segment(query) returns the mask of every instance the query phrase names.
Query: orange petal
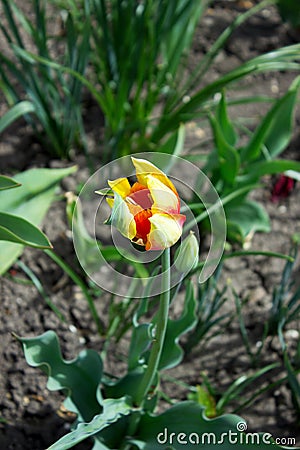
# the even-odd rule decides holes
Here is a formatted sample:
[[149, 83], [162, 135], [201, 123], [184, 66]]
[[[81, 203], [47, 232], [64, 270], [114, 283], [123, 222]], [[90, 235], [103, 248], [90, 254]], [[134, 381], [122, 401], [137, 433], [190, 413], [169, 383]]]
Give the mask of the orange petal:
[[139, 239], [141, 238], [145, 244], [147, 240], [147, 236], [149, 233], [151, 228], [151, 224], [149, 220], [149, 219], [152, 215], [152, 214], [151, 210], [147, 209], [148, 210], [143, 210], [134, 216], [134, 218], [136, 225], [136, 238]]

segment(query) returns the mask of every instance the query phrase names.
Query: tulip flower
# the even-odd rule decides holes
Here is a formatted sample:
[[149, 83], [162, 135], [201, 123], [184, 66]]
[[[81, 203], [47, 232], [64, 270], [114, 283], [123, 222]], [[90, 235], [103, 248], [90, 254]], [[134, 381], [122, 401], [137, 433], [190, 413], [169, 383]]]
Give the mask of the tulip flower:
[[[106, 192], [108, 203], [112, 209], [111, 215], [108, 222], [117, 228], [121, 234], [137, 244], [145, 247], [146, 250], [161, 250], [170, 247], [177, 242], [182, 234], [182, 228], [186, 217], [180, 213], [180, 200], [176, 189], [173, 184], [165, 174], [153, 164], [143, 159], [132, 158], [132, 162], [136, 170], [136, 179], [138, 180], [131, 185], [127, 178], [120, 178], [107, 182], [111, 189]], [[103, 195], [103, 190], [97, 192]]]
[[273, 187], [271, 195], [271, 199], [273, 203], [275, 203], [279, 201], [279, 200], [283, 198], [287, 198], [292, 192], [294, 188], [295, 184], [295, 180], [294, 179], [282, 174], [283, 175], [280, 175]]

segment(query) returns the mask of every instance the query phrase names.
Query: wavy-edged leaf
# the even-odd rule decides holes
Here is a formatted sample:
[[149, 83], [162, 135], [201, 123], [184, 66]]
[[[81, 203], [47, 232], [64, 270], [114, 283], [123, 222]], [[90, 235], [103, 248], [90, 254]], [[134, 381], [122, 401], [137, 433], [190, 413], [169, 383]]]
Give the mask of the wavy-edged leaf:
[[21, 184], [9, 177], [2, 175], [0, 175], [0, 191], [9, 189], [21, 186]]
[[[6, 191], [0, 191], [0, 207], [3, 212], [16, 215], [24, 219], [37, 226], [41, 223], [47, 211], [55, 197], [55, 193], [57, 186], [61, 179], [75, 171], [77, 167], [73, 166], [65, 169], [32, 169], [18, 174], [14, 176], [15, 181], [21, 184], [19, 188]], [[3, 274], [14, 262], [21, 254], [23, 250], [23, 246], [14, 242], [3, 242], [0, 242], [0, 274]]]
[[228, 414], [212, 419], [207, 419], [203, 413], [203, 407], [191, 401], [186, 401], [177, 404], [161, 414], [156, 416], [147, 413], [143, 415], [134, 438], [129, 441], [142, 450], [160, 450], [168, 448], [174, 450], [193, 450], [197, 448], [202, 448], [206, 450], [233, 450], [236, 446], [239, 450], [250, 449], [255, 449], [268, 450], [273, 443], [272, 448], [285, 448], [279, 446], [274, 443], [270, 434], [254, 433], [254, 437], [245, 434], [239, 431], [243, 426], [246, 428], [245, 420], [236, 415]]
[[0, 241], [8, 241], [37, 248], [52, 248], [51, 244], [45, 234], [34, 225], [28, 221], [18, 216], [6, 213], [0, 212]]
[[133, 370], [138, 366], [142, 364], [143, 356], [150, 347], [152, 340], [153, 342], [153, 337], [151, 332], [153, 329], [153, 325], [150, 323], [143, 323], [138, 325], [134, 326], [132, 333], [129, 354], [128, 363], [128, 367], [129, 371]]
[[76, 359], [69, 361], [63, 360], [57, 335], [52, 331], [48, 331], [43, 334], [33, 338], [16, 337], [22, 343], [26, 360], [29, 365], [35, 367], [40, 367], [48, 376], [47, 388], [52, 391], [57, 390], [63, 390], [67, 392], [68, 400], [66, 403], [67, 407], [78, 414], [81, 420], [89, 421], [103, 410], [97, 399], [99, 385], [101, 380], [103, 368], [102, 361], [98, 353], [90, 349], [81, 351]]
[[[131, 409], [127, 398], [124, 397], [119, 399], [107, 399], [103, 401], [103, 409], [102, 413], [97, 415], [88, 423], [80, 423], [75, 430], [64, 436], [48, 448], [48, 450], [66, 450], [72, 447], [78, 443], [88, 438], [93, 436], [102, 430], [110, 426], [118, 420], [122, 416], [128, 415], [131, 411]], [[99, 442], [94, 448], [103, 449], [108, 448]]]

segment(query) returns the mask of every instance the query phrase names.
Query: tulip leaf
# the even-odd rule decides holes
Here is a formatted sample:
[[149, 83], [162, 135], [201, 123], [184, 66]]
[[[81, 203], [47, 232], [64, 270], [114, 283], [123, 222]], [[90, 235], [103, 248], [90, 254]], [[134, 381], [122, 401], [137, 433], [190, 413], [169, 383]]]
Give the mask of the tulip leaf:
[[51, 248], [51, 244], [45, 234], [41, 231], [34, 225], [22, 218], [11, 214], [0, 212], [0, 241], [7, 241], [14, 242], [20, 244], [38, 248]]
[[[64, 436], [48, 448], [48, 450], [66, 450], [72, 447], [78, 443], [88, 438], [93, 436], [114, 423], [121, 417], [129, 414], [131, 410], [130, 406], [126, 397], [118, 399], [107, 399], [103, 401], [103, 413], [96, 415], [89, 423], [79, 423], [76, 429]], [[99, 450], [108, 448], [100, 443], [93, 447]]]
[[106, 398], [110, 397], [111, 398], [119, 398], [126, 395], [131, 397], [134, 403], [136, 401], [137, 391], [137, 386], [141, 383], [145, 370], [145, 368], [140, 365], [140, 366], [129, 372], [121, 378], [116, 381], [110, 381], [104, 384], [106, 385], [104, 390]]
[[[75, 171], [76, 167], [61, 169], [32, 169], [18, 174], [14, 176], [15, 181], [22, 185], [17, 189], [11, 189], [7, 191], [0, 190], [0, 207], [2, 211], [8, 214], [16, 215], [28, 221], [33, 225], [38, 226], [42, 221], [47, 211], [55, 197], [55, 193], [57, 186], [61, 179]], [[0, 241], [0, 274], [4, 273], [22, 253], [24, 247], [20, 243]]]
[[134, 438], [130, 439], [130, 443], [135, 444], [139, 450], [159, 450], [164, 449], [181, 450], [193, 450], [196, 448], [205, 448], [205, 450], [233, 450], [236, 446], [239, 450], [250, 449], [257, 449], [266, 450], [270, 448], [270, 443], [275, 448], [284, 448], [277, 445], [273, 440], [271, 434], [267, 433], [255, 433], [245, 434], [239, 430], [247, 428], [246, 422], [241, 417], [232, 414], [228, 414], [212, 419], [207, 419], [204, 415], [204, 408], [192, 401], [187, 401], [176, 404], [160, 415], [154, 415], [147, 413], [142, 416], [140, 421]]
[[65, 403], [68, 408], [78, 414], [81, 420], [90, 421], [95, 415], [100, 413], [102, 409], [97, 398], [98, 387], [102, 376], [102, 361], [98, 353], [93, 350], [89, 349], [81, 351], [76, 359], [69, 361], [65, 361], [62, 357], [58, 339], [56, 333], [52, 331], [48, 331], [41, 335], [33, 338], [27, 338], [17, 337], [23, 346], [25, 357], [28, 364], [33, 367], [40, 367], [47, 374], [48, 378], [47, 388], [52, 391], [59, 390], [64, 390], [68, 397]]
[[282, 173], [289, 170], [292, 170], [296, 172], [300, 172], [300, 161], [295, 161], [282, 159], [276, 159], [274, 160], [269, 160], [251, 164], [247, 168], [247, 172], [250, 176], [253, 175], [253, 177], [258, 178], [262, 176], [267, 175]]
[[12, 188], [14, 188], [20, 186], [20, 183], [11, 178], [6, 176], [0, 175], [0, 191], [2, 190], [6, 190]]
[[151, 334], [151, 330], [153, 329], [153, 325], [150, 323], [144, 323], [134, 326], [132, 334], [129, 353], [128, 364], [128, 369], [132, 370], [136, 367], [142, 364], [144, 354], [149, 348], [153, 340], [153, 336]]
[[235, 229], [235, 233], [240, 233], [239, 240], [243, 241], [250, 232], [262, 231], [263, 232], [270, 232], [270, 224], [268, 215], [264, 208], [259, 204], [257, 202], [248, 200], [244, 200], [241, 204], [229, 204], [225, 209], [227, 221], [228, 230], [229, 234], [231, 225]]
[[159, 370], [170, 368], [175, 366], [181, 362], [184, 353], [178, 342], [181, 336], [188, 331], [195, 325], [197, 320], [196, 313], [196, 300], [194, 295], [193, 286], [190, 280], [187, 280], [187, 286], [183, 311], [181, 317], [176, 320], [168, 319], [167, 329], [159, 366]]

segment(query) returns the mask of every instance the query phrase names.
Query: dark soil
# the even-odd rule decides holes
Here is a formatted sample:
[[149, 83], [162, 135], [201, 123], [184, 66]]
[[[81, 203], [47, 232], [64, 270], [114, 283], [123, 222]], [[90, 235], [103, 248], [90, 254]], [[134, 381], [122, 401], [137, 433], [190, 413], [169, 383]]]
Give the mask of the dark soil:
[[[73, 359], [85, 346], [101, 352], [104, 341], [99, 337], [83, 294], [48, 256], [41, 251], [26, 249], [21, 259], [39, 279], [54, 305], [64, 314], [66, 322], [60, 321], [17, 264], [0, 281], [0, 307], [2, 323], [0, 334], [1, 367], [0, 380], [0, 448], [18, 450], [43, 450], [68, 431], [75, 417], [62, 407], [63, 395], [57, 392], [49, 392], [46, 386], [47, 378], [40, 370], [31, 368], [26, 364], [21, 347], [12, 334], [30, 337], [51, 329], [56, 331], [60, 339], [64, 358]], [[273, 289], [279, 283], [285, 262], [281, 259], [261, 257], [235, 258], [226, 263], [222, 279], [223, 283], [232, 287], [247, 301], [243, 309], [245, 323], [253, 350], [258, 345], [262, 337], [262, 327], [269, 314]], [[223, 392], [237, 377], [255, 372], [242, 341], [237, 318], [221, 334], [211, 339], [205, 348], [196, 347], [179, 367], [167, 374], [194, 387], [201, 382], [201, 372], [205, 372], [214, 387]], [[210, 80], [254, 56], [299, 41], [299, 35], [282, 22], [275, 8], [267, 8], [252, 18], [235, 32], [218, 58], [209, 75]], [[289, 390], [286, 383], [282, 383], [257, 398], [249, 407], [238, 412], [248, 422], [248, 430], [269, 432], [275, 437], [295, 437], [300, 446], [300, 434]], [[254, 193], [254, 197], [266, 206], [272, 220], [272, 232], [268, 234], [256, 234], [251, 241], [251, 250], [265, 250], [288, 253], [291, 246], [291, 235], [300, 232], [299, 210], [300, 194], [298, 184], [289, 197], [277, 203], [271, 203], [271, 187], [274, 180], [266, 178], [262, 188]], [[8, 175], [32, 167], [48, 167], [65, 166], [65, 162], [53, 160], [44, 154], [28, 128], [21, 120], [1, 135], [0, 152], [0, 172]], [[220, 33], [235, 17], [251, 5], [253, 1], [227, 1], [215, 1], [215, 6], [209, 10], [197, 32], [193, 49], [190, 70], [194, 67], [203, 53], [207, 51]], [[56, 252], [65, 258], [79, 274], [79, 269], [67, 224], [64, 200], [57, 200], [52, 206], [43, 224], [43, 229], [53, 244]], [[287, 90], [296, 74], [274, 72], [245, 79], [244, 83], [249, 93], [279, 95]], [[274, 339], [266, 342], [258, 367], [262, 368], [273, 362], [280, 362], [280, 367], [266, 375], [249, 387], [246, 397], [251, 398], [258, 387], [285, 376], [279, 342]], [[76, 156], [75, 161], [80, 169], [77, 174], [63, 181], [60, 192], [75, 190], [77, 185], [88, 178], [89, 174], [84, 157]], [[194, 122], [188, 127], [187, 150], [207, 137], [207, 132]], [[295, 120], [295, 131], [293, 140], [286, 152], [286, 157], [299, 159], [299, 114]], [[187, 397], [187, 389], [165, 380], [163, 386], [165, 392], [180, 400]], [[292, 323], [285, 337], [293, 354], [299, 338], [299, 323]], [[263, 111], [262, 105], [249, 105], [248, 109], [243, 108], [242, 115], [257, 119]], [[101, 317], [106, 317], [108, 299], [105, 295], [96, 300], [96, 306]], [[111, 354], [111, 368], [118, 374], [117, 355], [119, 348], [115, 348]], [[299, 258], [294, 267], [295, 281], [299, 286]], [[234, 311], [232, 295], [224, 307], [226, 311]], [[98, 144], [92, 132], [89, 138], [94, 149]], [[236, 404], [231, 402], [225, 412], [232, 412]], [[28, 7], [30, 1], [17, 1]], [[90, 448], [90, 444], [83, 444], [81, 448]], [[0, 109], [5, 110], [4, 103]], [[239, 114], [238, 107], [234, 113]]]

